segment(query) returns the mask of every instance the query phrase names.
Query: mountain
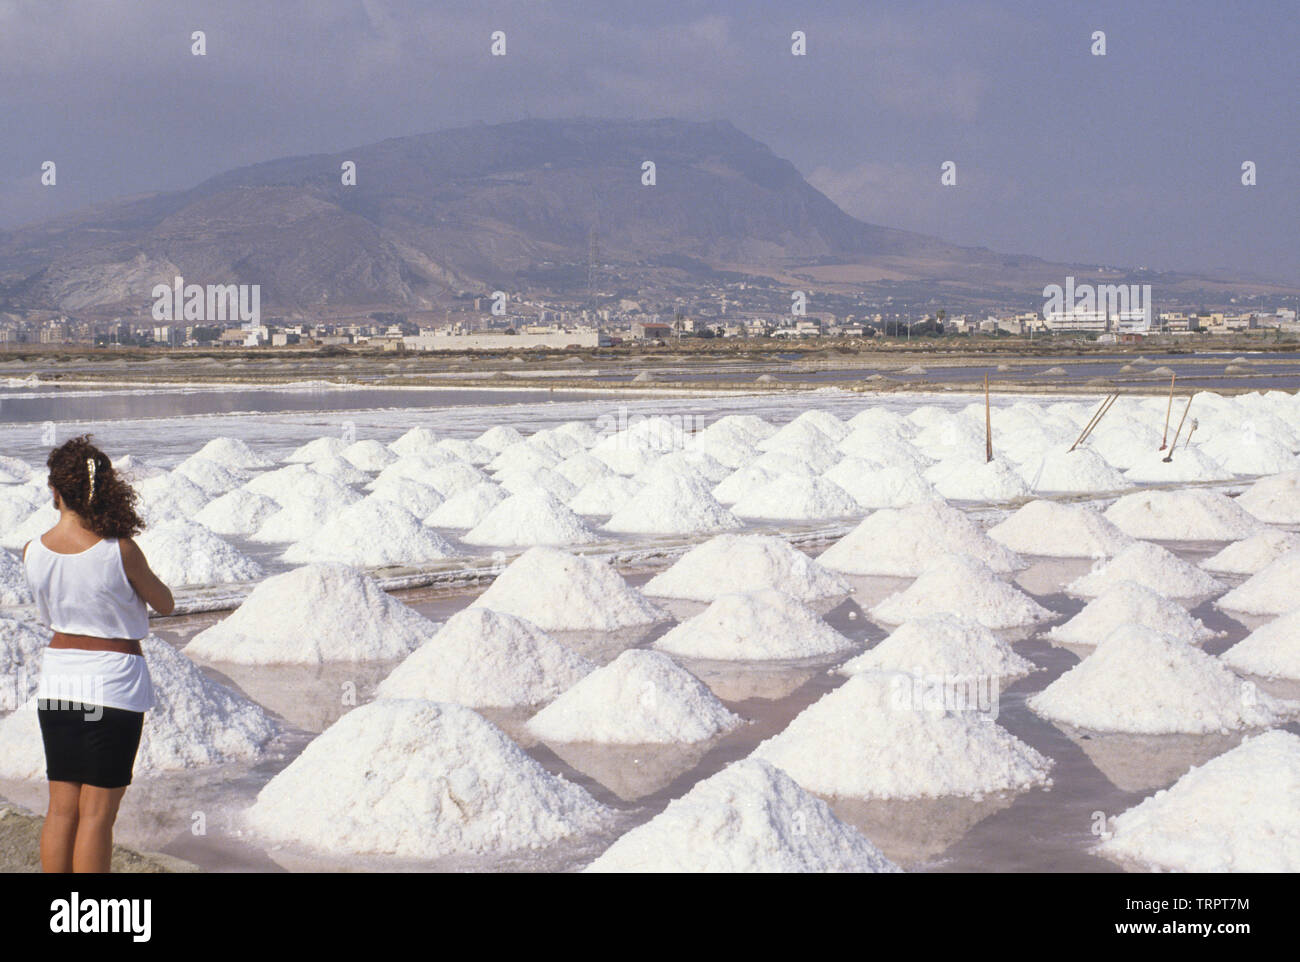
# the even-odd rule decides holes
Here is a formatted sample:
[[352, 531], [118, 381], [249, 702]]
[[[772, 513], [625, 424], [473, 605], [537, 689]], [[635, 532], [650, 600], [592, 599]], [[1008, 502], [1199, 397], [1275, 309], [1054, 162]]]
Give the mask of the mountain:
[[[350, 306], [425, 308], [458, 292], [529, 287], [581, 290], [591, 256], [633, 289], [663, 278], [721, 270], [835, 287], [881, 280], [925, 280], [1031, 293], [1072, 268], [1031, 258], [993, 253], [856, 220], [807, 183], [794, 166], [727, 122], [664, 121], [540, 120], [468, 127], [388, 140], [342, 152], [282, 159], [232, 170], [187, 190], [126, 198], [0, 235], [0, 309], [146, 307], [153, 285], [183, 274], [188, 283], [260, 283], [263, 307], [297, 310]], [[357, 185], [342, 186], [339, 171], [346, 160], [356, 163]], [[655, 162], [657, 184], [641, 185], [642, 163]]]

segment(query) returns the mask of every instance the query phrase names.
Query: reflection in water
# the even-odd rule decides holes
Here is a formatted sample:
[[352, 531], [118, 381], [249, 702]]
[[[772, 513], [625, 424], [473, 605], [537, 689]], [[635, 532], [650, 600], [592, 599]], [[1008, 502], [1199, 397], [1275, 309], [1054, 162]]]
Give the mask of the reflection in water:
[[663, 631], [666, 625], [652, 625], [612, 632], [592, 631], [564, 631], [554, 630], [546, 632], [555, 641], [603, 666], [611, 662], [626, 649], [640, 647]]
[[575, 769], [591, 777], [623, 800], [631, 802], [653, 794], [668, 786], [680, 776], [694, 768], [719, 739], [695, 744], [668, 744], [617, 745], [593, 743], [548, 743], [548, 747], [560, 758]]
[[905, 799], [860, 799], [826, 798], [838, 817], [857, 828], [892, 860], [904, 868], [912, 869], [938, 856], [966, 835], [976, 824], [997, 812], [1010, 807], [1019, 793], [997, 793], [977, 799], [956, 797]]
[[1095, 561], [1088, 559], [1036, 558], [1030, 566], [1017, 574], [1014, 579], [1017, 584], [1030, 594], [1036, 596], [1060, 594], [1065, 585], [1086, 574], [1091, 570]]
[[780, 663], [710, 661], [681, 658], [679, 663], [708, 686], [721, 701], [732, 704], [755, 699], [769, 701], [781, 700], [791, 695], [824, 671], [826, 665], [832, 664], [833, 660], [822, 660], [815, 664], [802, 663], [796, 667]]
[[398, 662], [368, 663], [332, 663], [320, 665], [246, 665], [224, 662], [204, 662], [205, 672], [240, 690], [250, 699], [277, 714], [292, 726], [311, 732], [321, 732], [353, 707], [371, 700], [377, 685], [391, 672]]
[[1070, 740], [1080, 747], [1094, 765], [1112, 785], [1124, 792], [1145, 793], [1169, 787], [1192, 767], [1201, 765], [1236, 746], [1244, 738], [1244, 733], [1198, 735], [1186, 734], [1151, 735], [1085, 732], [1065, 726], [1057, 726]]

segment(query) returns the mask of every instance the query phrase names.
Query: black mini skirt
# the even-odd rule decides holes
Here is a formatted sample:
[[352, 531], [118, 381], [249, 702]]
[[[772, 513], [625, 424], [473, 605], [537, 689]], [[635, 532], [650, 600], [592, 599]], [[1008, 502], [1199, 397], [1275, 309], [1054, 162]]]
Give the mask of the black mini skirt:
[[86, 706], [41, 700], [37, 702], [38, 719], [44, 745], [48, 780], [85, 784], [106, 788], [118, 788], [130, 785], [145, 713], [101, 706]]

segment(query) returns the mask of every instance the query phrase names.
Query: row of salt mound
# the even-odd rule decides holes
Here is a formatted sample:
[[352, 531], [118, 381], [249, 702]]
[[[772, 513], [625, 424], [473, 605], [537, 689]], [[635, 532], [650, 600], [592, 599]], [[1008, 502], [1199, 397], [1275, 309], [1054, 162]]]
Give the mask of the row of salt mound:
[[1050, 784], [1051, 761], [975, 710], [934, 710], [913, 704], [913, 677], [907, 674], [857, 674], [800, 713], [782, 732], [761, 743], [749, 757], [765, 760], [785, 771], [806, 790], [832, 798], [879, 798], [902, 799], [981, 796], [993, 792], [1022, 790]]
[[1052, 612], [1037, 603], [1028, 595], [999, 578], [987, 565], [966, 555], [946, 554], [936, 558], [908, 588], [886, 598], [870, 611], [872, 618], [884, 624], [900, 624], [932, 614], [959, 613], [992, 630], [1028, 626], [1054, 617]]
[[1048, 557], [1101, 559], [1113, 556], [1132, 544], [1134, 539], [1124, 533], [1090, 505], [1064, 503], [1037, 499], [1026, 504], [987, 532], [989, 537], [1015, 552]]
[[[155, 691], [155, 705], [146, 714], [135, 764], [136, 775], [262, 760], [270, 754], [273, 742], [285, 732], [282, 726], [260, 706], [207, 677], [195, 664], [167, 643], [151, 635], [141, 643]], [[44, 749], [33, 700], [0, 723], [0, 777], [27, 779], [44, 778], [46, 770]]]
[[27, 582], [25, 569], [20, 559], [6, 550], [0, 548], [0, 606], [7, 606], [25, 604], [32, 602], [31, 593]]
[[1080, 646], [1095, 646], [1122, 625], [1133, 624], [1151, 628], [1190, 643], [1200, 643], [1219, 635], [1190, 615], [1185, 607], [1143, 585], [1129, 581], [1120, 581], [1103, 591], [1070, 620], [1049, 630], [1047, 636], [1056, 643]]
[[813, 610], [777, 588], [767, 588], [739, 594], [722, 595], [703, 612], [674, 627], [654, 642], [654, 649], [682, 657], [723, 661], [764, 661], [815, 658], [836, 655], [855, 647], [855, 643], [836, 631]]
[[578, 489], [574, 484], [552, 469], [545, 467], [535, 467], [523, 469], [509, 469], [496, 472], [493, 478], [502, 488], [513, 494], [529, 491], [540, 490], [552, 495], [558, 500], [565, 501], [577, 493]]
[[618, 533], [692, 534], [714, 533], [743, 527], [741, 521], [714, 498], [704, 478], [674, 473], [648, 483], [629, 498], [616, 510], [604, 526], [605, 530]]
[[441, 527], [458, 530], [472, 529], [483, 522], [495, 508], [510, 496], [504, 489], [490, 481], [483, 481], [469, 486], [448, 497], [446, 501], [422, 521], [430, 527]]
[[1020, 473], [1032, 491], [1039, 494], [1092, 493], [1117, 491], [1131, 487], [1133, 483], [1112, 466], [1100, 455], [1084, 447], [1070, 451], [1052, 451], [1027, 461], [1021, 466]]
[[1233, 473], [1202, 451], [1199, 445], [1187, 446], [1182, 442], [1169, 461], [1164, 460], [1171, 452], [1153, 450], [1138, 460], [1136, 464], [1124, 472], [1126, 478], [1133, 482], [1170, 484], [1177, 483], [1230, 480]]
[[642, 649], [627, 649], [612, 662], [586, 675], [527, 722], [527, 731], [536, 738], [553, 743], [624, 744], [693, 744], [707, 741], [740, 727], [744, 720], [730, 712], [703, 683], [664, 654]]
[[547, 490], [533, 489], [510, 495], [490, 509], [478, 524], [461, 537], [466, 545], [517, 546], [583, 544], [598, 540], [597, 535], [570, 509]]
[[944, 613], [925, 617], [904, 623], [877, 645], [840, 666], [836, 671], [845, 676], [873, 672], [898, 672], [937, 676], [950, 679], [996, 679], [1005, 682], [1020, 678], [1037, 669], [1033, 663], [1015, 653], [1011, 645], [980, 624], [955, 614]]
[[1264, 522], [1275, 524], [1300, 524], [1300, 470], [1260, 479], [1237, 498], [1237, 504]]
[[1095, 848], [1099, 854], [1159, 870], [1186, 872], [1300, 872], [1300, 809], [1294, 801], [1300, 796], [1300, 736], [1275, 729], [1243, 740], [1237, 747], [1189, 771], [1167, 790], [1160, 791], [1114, 819], [1111, 836]]
[[194, 515], [192, 519], [218, 535], [222, 535], [248, 538], [254, 535], [273, 515], [282, 510], [282, 506], [271, 498], [249, 491], [238, 489], [215, 498]]
[[852, 587], [843, 578], [776, 536], [750, 535], [721, 535], [692, 548], [670, 567], [647, 582], [643, 589], [650, 596], [712, 603], [723, 596], [770, 588], [778, 589], [798, 601], [809, 602], [848, 594]]
[[559, 644], [531, 623], [511, 615], [484, 608], [467, 608], [452, 616], [435, 635], [415, 650], [377, 687], [378, 698], [413, 698], [455, 703], [473, 708], [531, 708], [546, 704], [597, 668], [595, 663]]
[[1194, 598], [1211, 595], [1223, 590], [1225, 586], [1207, 573], [1181, 559], [1163, 547], [1143, 541], [1137, 541], [1108, 560], [1098, 562], [1090, 572], [1073, 581], [1064, 588], [1067, 593], [1082, 597], [1096, 597], [1120, 582], [1133, 581], [1163, 595], [1174, 598]]
[[1239, 429], [1214, 436], [1201, 445], [1201, 450], [1233, 474], [1249, 476], [1270, 475], [1298, 470], [1300, 461], [1291, 448], [1271, 436], [1253, 436], [1243, 439]]
[[338, 457], [332, 457], [315, 461], [308, 465], [313, 472], [330, 478], [342, 484], [349, 485], [357, 485], [366, 483], [371, 479], [367, 473], [357, 468], [344, 458]]
[[0, 617], [0, 682], [4, 687], [0, 692], [0, 712], [12, 711], [27, 702], [36, 691], [40, 676], [43, 654], [49, 643], [49, 636], [39, 624], [8, 618]]
[[1300, 551], [1293, 551], [1282, 555], [1239, 585], [1219, 598], [1215, 605], [1222, 609], [1256, 615], [1274, 615], [1287, 613], [1300, 607], [1300, 600], [1296, 596], [1296, 588], [1300, 583]]
[[133, 487], [137, 495], [137, 511], [147, 526], [174, 520], [189, 520], [211, 500], [204, 490], [182, 475], [173, 472], [144, 480]]
[[393, 477], [375, 485], [368, 496], [372, 499], [386, 501], [396, 504], [411, 513], [421, 518], [433, 512], [445, 502], [443, 497], [433, 486], [405, 477]]
[[1233, 541], [1248, 537], [1263, 530], [1263, 524], [1225, 495], [1207, 490], [1194, 489], [1173, 491], [1144, 491], [1123, 496], [1105, 512], [1105, 517], [1127, 534], [1136, 538], [1169, 541]]
[[759, 759], [742, 759], [692, 787], [687, 794], [670, 802], [661, 814], [622, 836], [584, 871], [593, 873], [642, 872], [756, 873], [761, 872], [900, 872], [865, 836], [839, 820], [825, 802], [807, 792], [781, 770]]
[[1258, 628], [1231, 648], [1220, 657], [1223, 663], [1239, 671], [1264, 677], [1300, 680], [1300, 632], [1300, 608], [1282, 616]]
[[270, 577], [258, 585], [231, 615], [194, 636], [184, 650], [190, 656], [211, 661], [258, 665], [383, 661], [405, 657], [433, 634], [438, 626], [384, 592], [374, 580], [354, 569], [337, 565], [311, 565]]
[[862, 510], [855, 500], [839, 485], [823, 477], [802, 477], [790, 474], [782, 474], [740, 498], [732, 507], [735, 517], [753, 520], [813, 520], [848, 517], [860, 514]]
[[610, 631], [649, 625], [668, 620], [668, 614], [627, 585], [610, 564], [566, 553], [554, 548], [538, 546], [530, 548], [513, 561], [471, 605], [511, 614], [529, 621], [544, 631]]
[[932, 483], [939, 494], [947, 499], [978, 502], [1005, 502], [1027, 497], [1033, 492], [1016, 469], [1004, 461], [995, 459], [989, 462], [981, 451], [978, 456], [965, 456], [942, 461], [926, 471], [923, 476]]
[[578, 786], [546, 771], [503, 733], [468, 707], [424, 700], [383, 698], [346, 713], [262, 789], [246, 817], [254, 832], [272, 841], [340, 855], [369, 854], [432, 859], [444, 855], [496, 853], [534, 849], [587, 833], [607, 831], [614, 815]]
[[1218, 660], [1183, 640], [1140, 625], [1123, 624], [1102, 640], [1093, 653], [1026, 702], [1032, 711], [1055, 723], [1092, 731], [1149, 734], [1203, 734], [1279, 724], [1300, 714], [1300, 703], [1286, 702], [1253, 689], [1247, 694], [1239, 678]]
[[606, 463], [584, 451], [567, 458], [554, 467], [554, 471], [569, 481], [579, 489], [595, 481], [614, 476], [616, 474]]
[[322, 528], [342, 507], [327, 502], [305, 498], [288, 501], [268, 516], [248, 538], [253, 542], [267, 544], [287, 544], [310, 537]]
[[913, 577], [921, 574], [939, 554], [956, 553], [968, 555], [1002, 574], [1025, 568], [1026, 563], [1010, 549], [992, 540], [963, 512], [939, 500], [895, 509], [882, 509], [872, 514], [818, 557], [818, 562], [828, 568], [850, 574]]
[[1285, 531], [1270, 529], [1244, 539], [1231, 543], [1215, 555], [1200, 562], [1200, 566], [1207, 571], [1243, 575], [1255, 574], [1282, 556], [1290, 552], [1300, 550], [1300, 535]]
[[274, 466], [272, 461], [258, 454], [245, 442], [239, 439], [227, 437], [218, 437], [207, 442], [194, 456], [216, 462], [230, 468], [235, 468], [253, 471], [268, 469]]
[[421, 519], [395, 503], [367, 498], [336, 514], [309, 537], [290, 546], [281, 556], [284, 561], [294, 564], [335, 563], [363, 567], [398, 566], [441, 560], [455, 555], [456, 551], [449, 542], [422, 523]]
[[398, 456], [379, 441], [374, 439], [362, 439], [342, 449], [341, 456], [359, 470], [369, 473], [377, 473], [398, 460]]
[[583, 487], [568, 503], [571, 510], [580, 515], [591, 517], [611, 517], [623, 507], [642, 489], [643, 485], [633, 479], [614, 474], [610, 476], [593, 481]]
[[499, 425], [485, 431], [474, 440], [475, 443], [491, 451], [498, 453], [524, 440], [524, 436], [514, 427]]
[[415, 455], [422, 455], [435, 449], [438, 442], [436, 434], [426, 428], [417, 426], [410, 429], [388, 445], [389, 449], [400, 457]]
[[307, 465], [293, 464], [256, 476], [243, 486], [243, 490], [269, 497], [282, 504], [307, 500], [336, 507], [351, 505], [362, 497], [345, 484], [311, 470]]
[[151, 567], [163, 582], [174, 587], [223, 584], [260, 579], [266, 573], [261, 565], [243, 554], [198, 522], [177, 520], [163, 523], [146, 529], [137, 540]]
[[889, 466], [881, 467], [866, 459], [850, 457], [836, 465], [825, 473], [824, 478], [840, 486], [863, 509], [896, 508], [936, 500], [941, 496], [914, 466]]
[[297, 448], [281, 460], [287, 463], [299, 463], [308, 464], [313, 462], [342, 456], [349, 446], [347, 442], [337, 437], [326, 436], [317, 438]]
[[243, 469], [226, 467], [217, 462], [195, 456], [191, 456], [178, 464], [173, 473], [184, 477], [196, 485], [210, 498], [239, 487], [252, 479], [253, 473]]

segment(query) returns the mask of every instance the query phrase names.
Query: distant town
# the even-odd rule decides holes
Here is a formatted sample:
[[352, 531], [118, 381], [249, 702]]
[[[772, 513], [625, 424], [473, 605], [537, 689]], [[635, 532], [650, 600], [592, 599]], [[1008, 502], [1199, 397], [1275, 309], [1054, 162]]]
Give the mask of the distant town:
[[675, 307], [665, 312], [647, 310], [635, 300], [622, 299], [604, 308], [577, 308], [515, 294], [495, 301], [489, 296], [464, 296], [453, 309], [436, 312], [377, 311], [345, 317], [264, 316], [256, 323], [160, 323], [136, 317], [80, 317], [63, 313], [0, 314], [0, 349], [29, 345], [78, 345], [91, 347], [234, 348], [355, 347], [393, 351], [450, 351], [591, 348], [636, 344], [666, 344], [684, 339], [932, 338], [966, 336], [1000, 337], [1079, 336], [1104, 342], [1138, 341], [1150, 334], [1294, 336], [1300, 334], [1295, 307], [1270, 306], [1238, 311], [1016, 310], [950, 313], [945, 310], [877, 310], [867, 313], [809, 310], [802, 313], [732, 309], [724, 297], [712, 304]]

